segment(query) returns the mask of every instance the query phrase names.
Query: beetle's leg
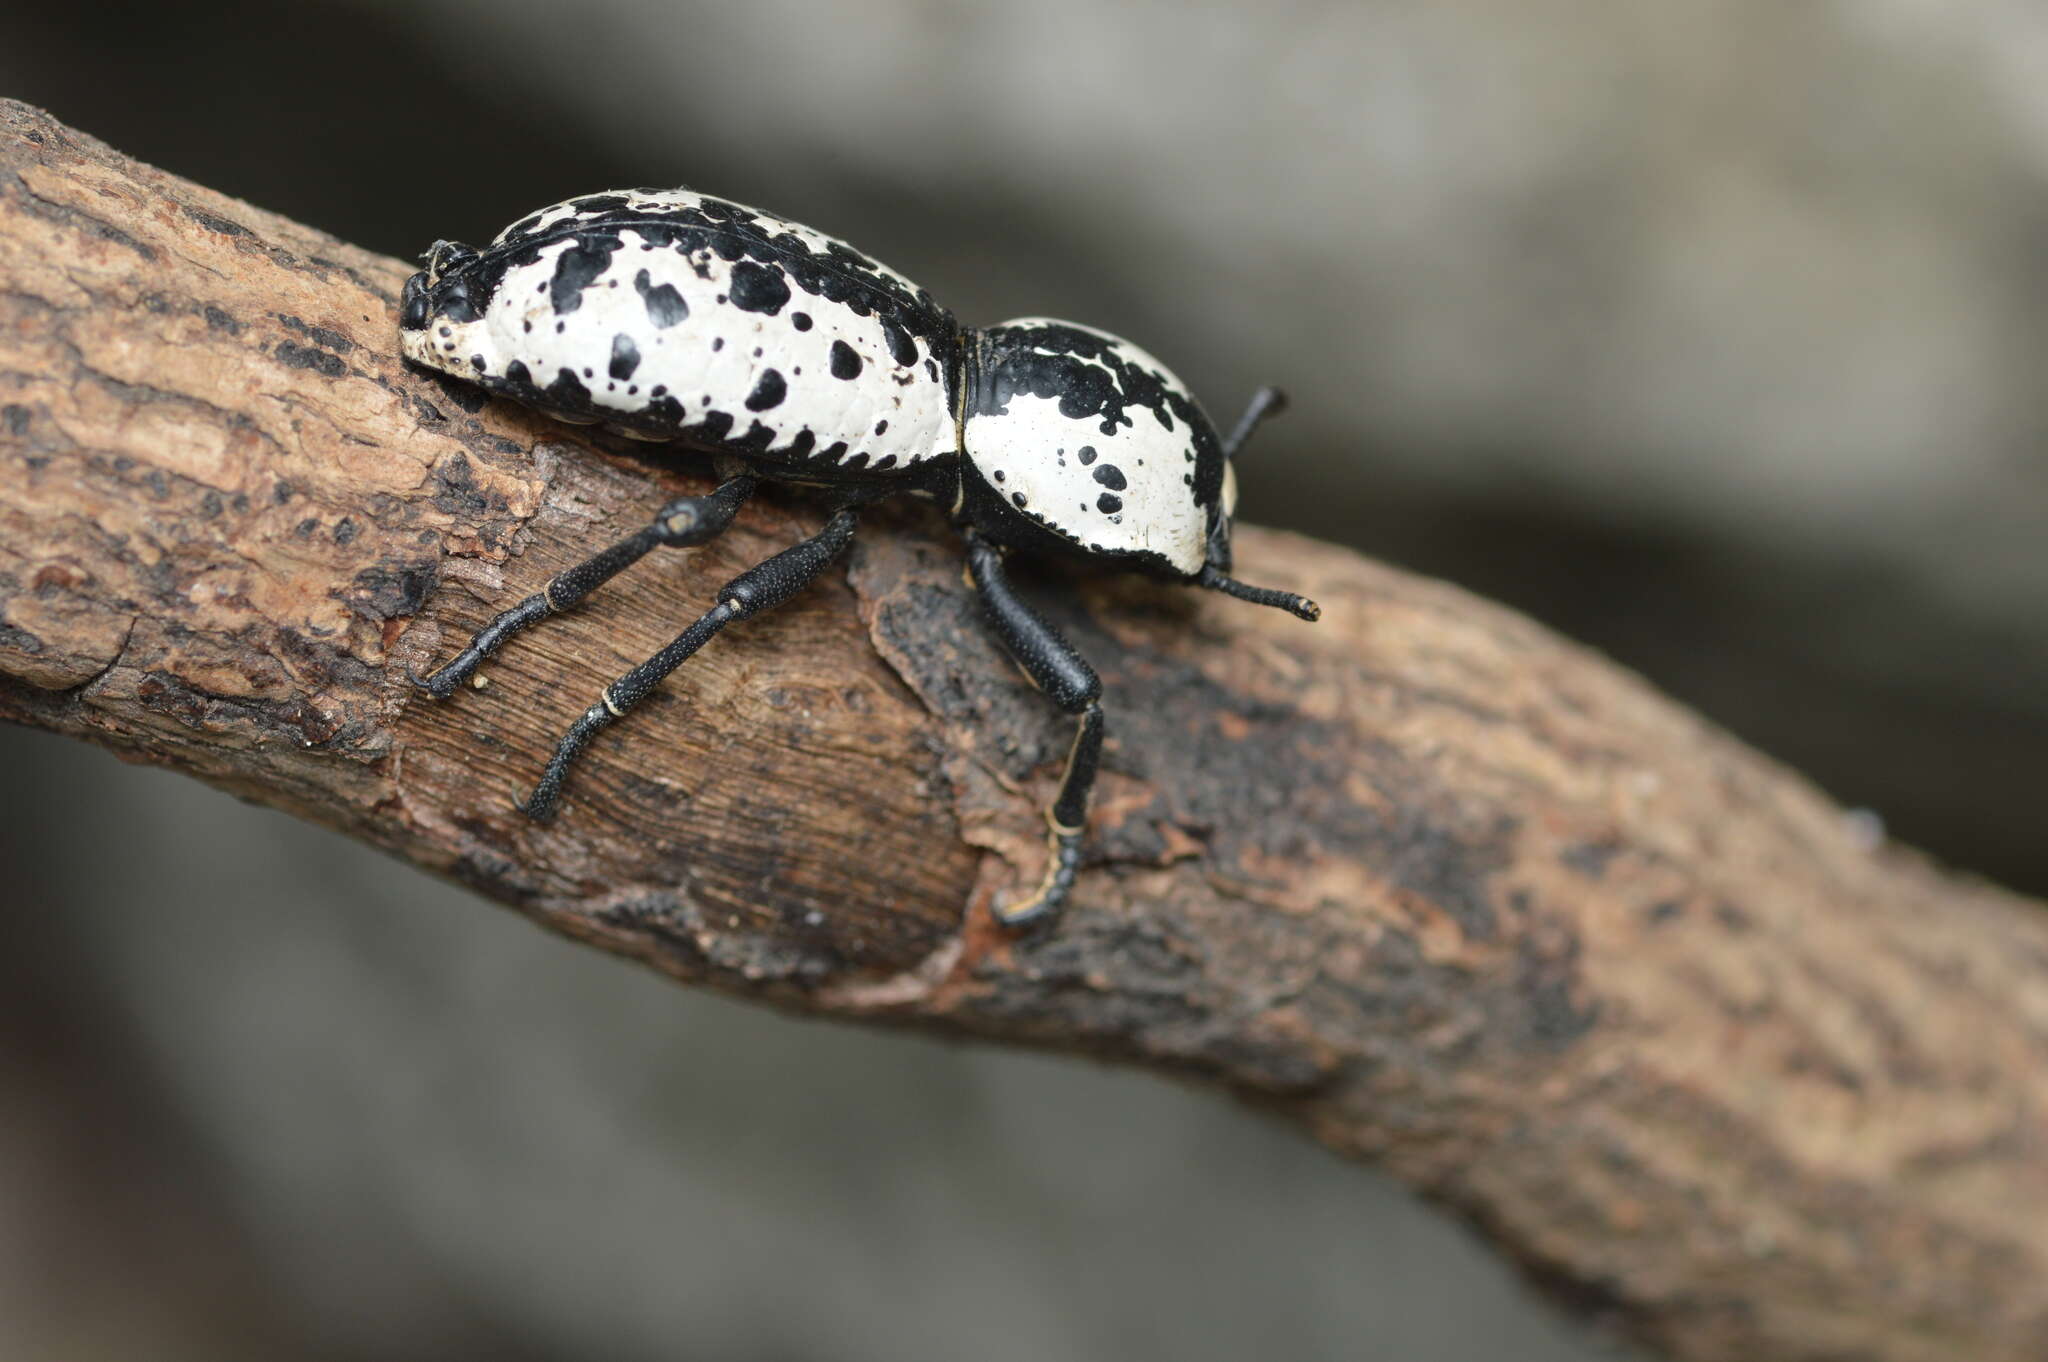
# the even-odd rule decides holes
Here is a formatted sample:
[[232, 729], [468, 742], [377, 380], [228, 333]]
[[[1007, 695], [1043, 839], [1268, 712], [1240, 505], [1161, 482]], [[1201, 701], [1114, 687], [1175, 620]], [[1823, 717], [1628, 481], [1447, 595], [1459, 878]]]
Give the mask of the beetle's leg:
[[623, 716], [726, 625], [777, 605], [817, 578], [851, 541], [857, 517], [853, 509], [837, 511], [818, 534], [741, 573], [718, 592], [717, 604], [657, 654], [614, 681], [561, 739], [545, 771], [522, 810], [538, 822], [552, 818], [568, 771], [579, 753], [600, 730]]
[[437, 698], [447, 698], [513, 635], [549, 615], [572, 608], [588, 594], [655, 548], [703, 544], [725, 530], [756, 486], [756, 478], [744, 475], [728, 479], [710, 494], [678, 499], [662, 507], [649, 526], [556, 575], [543, 589], [498, 616], [477, 633], [455, 659], [426, 678], [412, 677], [415, 683]]
[[1030, 680], [1064, 711], [1080, 717], [1058, 794], [1046, 813], [1050, 828], [1048, 869], [1036, 892], [1022, 902], [994, 908], [995, 916], [1007, 926], [1017, 926], [1057, 912], [1064, 904], [1079, 868], [1089, 798], [1097, 772], [1104, 728], [1099, 678], [1084, 658], [1010, 586], [1000, 551], [971, 530], [967, 534], [968, 569], [1000, 639]]

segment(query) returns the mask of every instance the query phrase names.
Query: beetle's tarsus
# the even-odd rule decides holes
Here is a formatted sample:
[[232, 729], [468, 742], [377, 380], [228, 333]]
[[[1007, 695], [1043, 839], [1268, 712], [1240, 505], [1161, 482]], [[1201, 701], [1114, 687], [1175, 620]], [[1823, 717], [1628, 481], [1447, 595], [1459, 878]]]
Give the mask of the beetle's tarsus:
[[546, 592], [527, 597], [512, 608], [501, 613], [475, 634], [454, 660], [424, 678], [408, 671], [409, 680], [438, 699], [446, 699], [514, 634], [550, 613], [551, 607]]
[[585, 711], [559, 741], [542, 776], [528, 799], [517, 807], [532, 821], [544, 823], [552, 820], [558, 808], [561, 791], [571, 765], [593, 736], [619, 714], [609, 703], [610, 689], [605, 698]]
[[1050, 921], [1064, 905], [1078, 873], [1082, 855], [1083, 834], [1079, 829], [1062, 829], [1055, 827], [1048, 838], [1048, 866], [1044, 877], [1036, 892], [1021, 902], [1014, 904], [997, 904], [992, 907], [993, 914], [1005, 928], [1016, 929], [1038, 925]]

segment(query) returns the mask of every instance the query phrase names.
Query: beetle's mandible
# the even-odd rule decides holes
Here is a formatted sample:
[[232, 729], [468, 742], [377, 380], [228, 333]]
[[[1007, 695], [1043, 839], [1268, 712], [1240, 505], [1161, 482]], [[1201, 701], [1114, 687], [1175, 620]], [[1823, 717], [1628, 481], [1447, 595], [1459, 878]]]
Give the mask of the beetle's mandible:
[[445, 699], [514, 633], [577, 602], [655, 547], [700, 544], [724, 530], [762, 479], [821, 487], [833, 510], [822, 531], [725, 583], [711, 609], [653, 657], [614, 681], [563, 737], [524, 810], [537, 820], [552, 817], [575, 756], [725, 626], [782, 602], [817, 577], [850, 542], [860, 506], [903, 492], [944, 505], [965, 538], [968, 572], [999, 638], [1033, 683], [1079, 723], [1058, 793], [1048, 810], [1051, 857], [1035, 894], [995, 910], [1011, 926], [1046, 917], [1062, 905], [1074, 880], [1105, 727], [1096, 672], [1008, 583], [1003, 558], [1010, 550], [1074, 553], [1106, 569], [1148, 572], [1317, 619], [1312, 601], [1230, 578], [1235, 456], [1258, 423], [1283, 405], [1277, 389], [1260, 389], [1229, 436], [1221, 436], [1181, 382], [1152, 356], [1125, 340], [1073, 323], [1033, 317], [970, 330], [903, 276], [831, 237], [747, 207], [685, 190], [625, 190], [573, 199], [521, 218], [483, 249], [439, 241], [403, 290], [400, 325], [404, 356], [565, 419], [712, 453], [723, 479], [713, 492], [664, 505], [646, 527], [561, 574], [478, 632], [456, 659], [418, 683]]

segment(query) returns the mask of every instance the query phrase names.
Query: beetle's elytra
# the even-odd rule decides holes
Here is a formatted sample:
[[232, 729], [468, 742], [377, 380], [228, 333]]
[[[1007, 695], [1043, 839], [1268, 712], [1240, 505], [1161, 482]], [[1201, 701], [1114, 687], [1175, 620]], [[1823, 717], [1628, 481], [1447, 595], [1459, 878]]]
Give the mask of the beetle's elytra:
[[724, 626], [777, 604], [816, 578], [851, 540], [859, 507], [902, 492], [945, 505], [966, 540], [969, 573], [998, 635], [1032, 682], [1080, 722], [1059, 791], [1048, 811], [1051, 861], [1035, 894], [996, 913], [1016, 925], [1056, 912], [1074, 881], [1103, 732], [1099, 681], [1089, 664], [1009, 586], [1003, 556], [1014, 549], [1075, 553], [1107, 569], [1147, 571], [1316, 619], [1315, 604], [1289, 593], [1247, 586], [1228, 577], [1235, 488], [1230, 461], [1259, 421], [1283, 405], [1277, 389], [1260, 390], [1229, 437], [1222, 438], [1182, 383], [1146, 351], [1099, 330], [1039, 317], [968, 330], [906, 278], [829, 236], [752, 209], [685, 190], [629, 190], [577, 198], [523, 217], [482, 250], [440, 241], [402, 293], [401, 344], [406, 357], [569, 420], [713, 453], [723, 480], [714, 492], [665, 505], [648, 526], [560, 575], [480, 631], [456, 659], [419, 683], [445, 699], [515, 632], [579, 600], [655, 547], [702, 543], [724, 530], [762, 478], [821, 487], [834, 509], [821, 532], [726, 583], [713, 607], [655, 656], [614, 682], [566, 733], [524, 810], [537, 820], [552, 817], [573, 758], [599, 729], [622, 716]]

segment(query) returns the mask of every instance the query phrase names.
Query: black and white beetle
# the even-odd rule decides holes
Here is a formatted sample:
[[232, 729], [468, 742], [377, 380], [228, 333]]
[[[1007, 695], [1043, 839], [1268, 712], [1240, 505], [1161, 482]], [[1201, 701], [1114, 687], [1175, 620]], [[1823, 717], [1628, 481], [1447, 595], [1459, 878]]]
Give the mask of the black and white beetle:
[[725, 529], [761, 479], [824, 487], [835, 510], [819, 533], [727, 582], [713, 607], [660, 652], [612, 683], [564, 736], [524, 811], [537, 820], [551, 817], [573, 759], [599, 730], [622, 716], [724, 626], [780, 603], [817, 577], [852, 539], [858, 507], [900, 492], [918, 493], [945, 505], [966, 539], [968, 571], [1000, 639], [1035, 686], [1080, 720], [1060, 788], [1048, 811], [1051, 862], [1035, 895], [996, 914], [1013, 926], [1058, 910], [1073, 883], [1103, 736], [1099, 680], [1089, 664], [1010, 587], [1003, 564], [1009, 549], [1067, 551], [1109, 568], [1160, 574], [1315, 620], [1312, 601], [1230, 579], [1235, 455], [1256, 425], [1283, 405], [1277, 389], [1263, 388], [1223, 439], [1181, 382], [1141, 348], [1097, 330], [1039, 317], [968, 330], [909, 280], [835, 239], [753, 209], [688, 191], [629, 190], [577, 198], [523, 217], [483, 250], [439, 241], [402, 292], [401, 341], [404, 356], [571, 421], [713, 453], [723, 482], [713, 492], [664, 505], [647, 527], [566, 571], [478, 632], [458, 657], [418, 684], [445, 699], [516, 631], [570, 606], [655, 547], [701, 544]]

